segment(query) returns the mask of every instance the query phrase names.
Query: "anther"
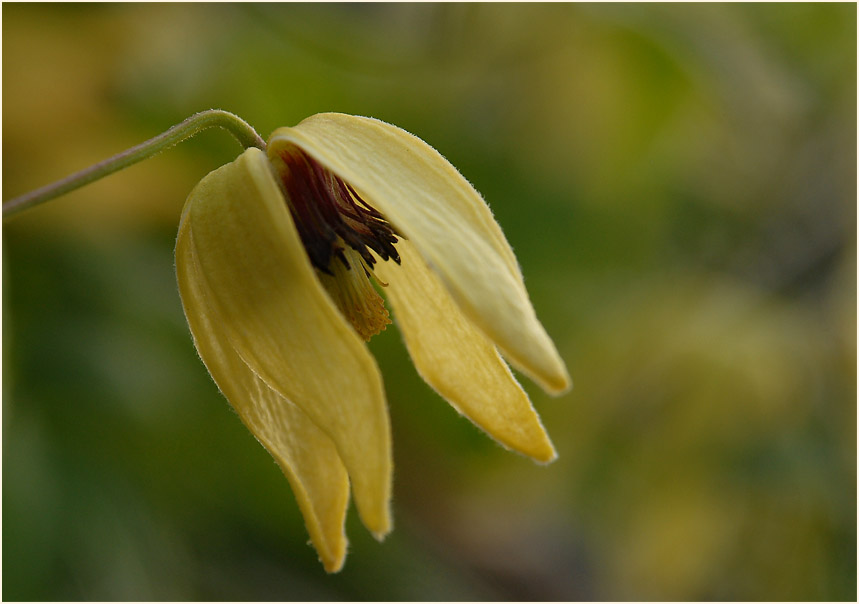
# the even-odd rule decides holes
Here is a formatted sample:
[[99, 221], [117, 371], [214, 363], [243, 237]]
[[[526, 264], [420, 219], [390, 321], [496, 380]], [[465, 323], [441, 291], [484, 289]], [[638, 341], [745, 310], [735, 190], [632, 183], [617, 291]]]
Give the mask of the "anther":
[[399, 264], [401, 259], [395, 248], [399, 235], [379, 212], [363, 199], [353, 187], [299, 149], [294, 147], [280, 152], [273, 160], [282, 184], [288, 207], [310, 261], [317, 270], [320, 280], [335, 303], [361, 336], [368, 340], [390, 323], [383, 301], [371, 283], [372, 271], [378, 257], [384, 261], [391, 260]]

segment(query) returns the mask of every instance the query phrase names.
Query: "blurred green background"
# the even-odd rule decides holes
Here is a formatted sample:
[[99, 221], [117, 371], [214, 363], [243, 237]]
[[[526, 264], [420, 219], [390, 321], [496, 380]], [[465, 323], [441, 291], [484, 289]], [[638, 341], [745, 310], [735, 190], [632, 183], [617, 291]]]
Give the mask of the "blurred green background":
[[535, 307], [570, 368], [576, 388], [556, 401], [523, 379], [561, 456], [545, 468], [499, 448], [444, 403], [418, 377], [393, 326], [371, 343], [385, 377], [394, 434], [396, 529], [383, 545], [375, 542], [349, 511], [350, 555], [341, 574], [327, 577], [316, 559], [286, 480], [220, 395], [194, 352], [174, 282], [173, 245], [182, 203], [198, 179], [240, 152], [227, 133], [209, 131], [169, 152], [3, 224], [3, 599], [467, 600], [688, 599], [856, 600], [856, 5], [605, 5], [361, 5], [2, 5], [3, 199], [8, 199], [143, 141], [201, 109], [220, 107], [241, 115], [263, 134], [323, 110], [369, 115], [400, 125], [435, 146], [484, 194], [519, 257]]

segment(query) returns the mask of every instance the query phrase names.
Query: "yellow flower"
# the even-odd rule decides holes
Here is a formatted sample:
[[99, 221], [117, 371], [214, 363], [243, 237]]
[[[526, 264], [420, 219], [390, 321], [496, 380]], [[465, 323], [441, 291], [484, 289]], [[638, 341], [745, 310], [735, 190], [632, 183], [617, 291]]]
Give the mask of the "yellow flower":
[[532, 309], [514, 254], [481, 196], [438, 152], [411, 134], [378, 120], [339, 114], [320, 114], [272, 134], [265, 152], [254, 147], [205, 177], [191, 193], [184, 208], [176, 246], [177, 275], [184, 308], [198, 352], [215, 381], [250, 430], [273, 456], [290, 482], [323, 565], [330, 573], [341, 569], [347, 548], [344, 527], [350, 484], [362, 523], [380, 540], [389, 532], [392, 470], [389, 418], [380, 373], [364, 342], [390, 322], [384, 303], [373, 285], [374, 280], [386, 294], [417, 370], [427, 383], [460, 412], [503, 445], [545, 463], [554, 460], [556, 453], [527, 397], [498, 353], [552, 394], [569, 389], [567, 370]]

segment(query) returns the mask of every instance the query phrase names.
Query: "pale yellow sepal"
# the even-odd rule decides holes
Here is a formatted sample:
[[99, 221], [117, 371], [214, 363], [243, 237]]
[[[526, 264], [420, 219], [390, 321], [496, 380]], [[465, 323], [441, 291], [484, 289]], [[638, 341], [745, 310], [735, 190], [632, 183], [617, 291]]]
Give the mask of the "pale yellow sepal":
[[379, 263], [375, 271], [378, 277], [389, 284], [386, 293], [410, 354], [419, 373], [438, 393], [460, 412], [502, 444], [544, 463], [554, 460], [556, 453], [528, 398], [490, 341], [463, 316], [440, 281], [430, 270], [409, 241], [402, 241], [396, 246], [402, 260], [401, 267], [391, 262]]
[[[349, 475], [356, 506], [363, 523], [378, 538], [382, 538], [391, 528], [389, 508], [392, 468], [389, 420], [381, 379], [375, 360], [322, 288], [307, 257], [264, 152], [251, 147], [236, 160], [210, 173], [195, 187], [188, 200], [184, 221], [190, 231], [198, 277], [211, 295], [206, 302], [212, 324], [222, 331], [238, 356], [265, 385], [303, 411], [317, 427], [330, 437]], [[248, 425], [258, 435], [259, 426]]]
[[552, 342], [537, 319], [527, 294], [514, 254], [486, 204], [474, 188], [432, 147], [409, 133], [379, 120], [332, 113], [312, 115], [294, 128], [280, 128], [273, 133], [268, 143], [268, 154], [275, 155], [289, 145], [296, 145], [357, 189], [359, 193], [408, 239], [437, 274], [464, 315], [487, 335], [510, 361], [549, 392], [558, 393], [570, 388], [570, 381], [566, 369]]
[[212, 320], [218, 314], [209, 305], [213, 295], [200, 275], [186, 213], [180, 226], [176, 248], [177, 277], [183, 304], [196, 347], [204, 363], [218, 386], [256, 437], [273, 456], [291, 484], [313, 544], [327, 572], [339, 572], [345, 559], [347, 542], [344, 527], [349, 498], [349, 483], [346, 471], [332, 441], [297, 407], [270, 388], [249, 369], [226, 339], [219, 325], [213, 325]]

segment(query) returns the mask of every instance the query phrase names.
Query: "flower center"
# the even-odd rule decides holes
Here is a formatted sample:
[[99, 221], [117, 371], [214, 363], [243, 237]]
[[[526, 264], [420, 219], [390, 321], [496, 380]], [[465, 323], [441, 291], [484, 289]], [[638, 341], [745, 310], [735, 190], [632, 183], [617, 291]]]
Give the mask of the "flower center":
[[361, 198], [354, 188], [296, 147], [279, 151], [272, 160], [283, 187], [290, 212], [305, 250], [321, 281], [334, 302], [360, 335], [366, 340], [383, 330], [390, 321], [387, 310], [381, 297], [372, 285], [373, 267], [377, 260], [371, 251], [385, 261], [392, 259], [399, 264], [400, 259], [394, 245], [397, 241], [397, 233], [381, 214]]

